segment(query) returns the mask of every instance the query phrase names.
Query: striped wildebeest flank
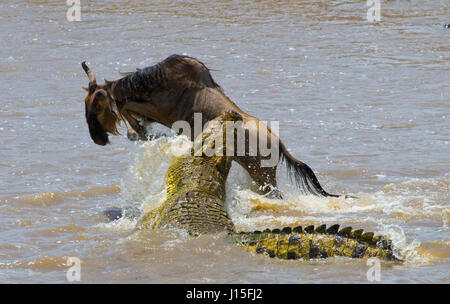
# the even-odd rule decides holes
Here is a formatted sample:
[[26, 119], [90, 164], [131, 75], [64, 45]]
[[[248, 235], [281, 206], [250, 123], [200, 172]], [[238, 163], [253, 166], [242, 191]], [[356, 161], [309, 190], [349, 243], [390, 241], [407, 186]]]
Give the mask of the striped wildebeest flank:
[[[306, 164], [298, 160], [291, 155], [279, 137], [273, 133], [269, 127], [258, 119], [245, 113], [232, 101], [225, 94], [221, 88], [213, 79], [208, 68], [201, 62], [194, 58], [186, 56], [173, 55], [152, 66], [129, 73], [123, 73], [121, 78], [114, 81], [106, 81], [101, 85], [97, 84], [93, 73], [83, 61], [82, 65], [89, 78], [88, 94], [85, 101], [86, 105], [86, 117], [91, 137], [96, 144], [103, 145], [108, 144], [108, 134], [117, 134], [116, 124], [123, 120], [129, 124], [140, 140], [148, 139], [144, 126], [145, 123], [152, 123], [156, 122], [170, 128], [177, 122], [182, 121], [187, 123], [191, 130], [189, 135], [192, 141], [201, 131], [196, 126], [196, 114], [201, 113], [201, 126], [216, 117], [224, 110], [234, 110], [243, 117], [241, 126], [244, 138], [244, 147], [241, 154], [237, 154], [232, 158], [241, 165], [249, 174], [257, 186], [257, 191], [261, 193], [269, 193], [276, 197], [281, 197], [281, 193], [277, 190], [276, 171], [278, 163], [284, 160], [288, 168], [288, 174], [305, 194], [338, 197], [338, 195], [328, 193], [322, 187], [312, 169]], [[269, 166], [261, 165], [263, 161], [267, 161], [274, 158], [276, 160]], [[261, 147], [266, 147], [270, 148], [270, 153], [262, 152]], [[252, 149], [251, 144], [256, 142], [256, 150]], [[238, 147], [233, 151], [239, 151]]]
[[[242, 116], [234, 111], [223, 111], [221, 115], [211, 121], [203, 132], [195, 139], [193, 153], [175, 158], [166, 173], [166, 181], [167, 189], [166, 200], [158, 207], [144, 213], [137, 223], [135, 231], [146, 229], [182, 229], [192, 236], [215, 233], [226, 232], [228, 240], [250, 252], [263, 254], [281, 259], [315, 259], [339, 256], [354, 258], [366, 258], [377, 257], [387, 261], [397, 260], [394, 254], [392, 243], [389, 239], [383, 236], [374, 237], [374, 233], [370, 232], [363, 233], [363, 229], [353, 230], [350, 226], [339, 230], [339, 225], [325, 226], [285, 227], [281, 229], [245, 232], [236, 231], [234, 224], [225, 207], [226, 194], [225, 187], [231, 164], [232, 157], [228, 156], [224, 153], [214, 154], [210, 156], [203, 154], [208, 149], [227, 149], [227, 134], [230, 130], [225, 128], [225, 122], [242, 120]], [[222, 137], [221, 145], [217, 145], [216, 137]]]

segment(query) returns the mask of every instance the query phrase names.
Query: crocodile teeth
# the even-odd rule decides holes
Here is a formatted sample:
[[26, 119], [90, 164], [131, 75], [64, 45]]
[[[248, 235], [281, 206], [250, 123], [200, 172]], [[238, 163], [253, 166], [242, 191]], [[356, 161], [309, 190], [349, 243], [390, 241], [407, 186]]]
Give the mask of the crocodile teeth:
[[331, 235], [335, 235], [338, 231], [340, 226], [339, 224], [335, 224], [331, 226], [327, 229], [326, 233]]
[[315, 232], [320, 233], [325, 233], [326, 231], [326, 225], [324, 224], [319, 226], [315, 229]]

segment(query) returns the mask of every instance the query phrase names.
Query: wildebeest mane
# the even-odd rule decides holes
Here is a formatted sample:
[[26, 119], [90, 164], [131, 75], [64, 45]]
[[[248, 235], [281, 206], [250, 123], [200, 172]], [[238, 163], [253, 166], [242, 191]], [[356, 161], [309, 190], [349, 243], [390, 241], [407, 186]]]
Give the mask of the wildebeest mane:
[[222, 91], [220, 87], [213, 79], [208, 68], [201, 62], [194, 58], [187, 56], [173, 55], [152, 66], [140, 69], [134, 72], [122, 73], [123, 77], [111, 82], [107, 81], [106, 84], [114, 99], [119, 103], [127, 100], [144, 101], [149, 98], [153, 93], [164, 90], [182, 90], [190, 87], [199, 88], [208, 87], [215, 88]]

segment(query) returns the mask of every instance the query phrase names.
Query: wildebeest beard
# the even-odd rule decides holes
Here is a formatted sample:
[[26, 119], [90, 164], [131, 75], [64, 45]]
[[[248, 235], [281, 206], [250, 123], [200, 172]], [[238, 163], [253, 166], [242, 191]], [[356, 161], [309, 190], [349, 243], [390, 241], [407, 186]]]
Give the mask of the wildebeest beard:
[[90, 135], [92, 139], [96, 144], [101, 145], [105, 145], [110, 142], [109, 141], [108, 135], [98, 120], [97, 115], [97, 114], [91, 111], [89, 112], [87, 109], [87, 105], [86, 107], [86, 119], [88, 126]]

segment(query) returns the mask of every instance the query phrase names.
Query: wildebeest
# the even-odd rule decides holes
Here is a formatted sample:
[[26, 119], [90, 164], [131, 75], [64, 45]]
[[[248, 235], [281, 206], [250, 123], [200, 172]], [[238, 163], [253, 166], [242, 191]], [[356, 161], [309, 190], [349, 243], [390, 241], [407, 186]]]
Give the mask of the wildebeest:
[[[96, 144], [103, 145], [108, 144], [108, 133], [118, 135], [116, 125], [122, 120], [126, 121], [142, 140], [147, 140], [147, 135], [143, 126], [143, 122], [151, 123], [156, 122], [171, 128], [173, 123], [177, 121], [187, 121], [194, 130], [194, 113], [202, 113], [202, 123], [206, 123], [216, 117], [224, 110], [233, 110], [242, 115], [244, 123], [257, 122], [256, 126], [260, 121], [256, 118], [245, 113], [233, 102], [227, 97], [219, 85], [213, 79], [208, 68], [201, 62], [192, 57], [177, 55], [173, 55], [155, 65], [129, 73], [125, 73], [122, 77], [114, 81], [105, 81], [103, 85], [98, 84], [93, 73], [83, 61], [82, 66], [89, 78], [88, 94], [85, 100], [86, 119], [89, 127], [90, 136]], [[321, 186], [311, 168], [306, 164], [296, 159], [290, 154], [280, 138], [275, 135], [266, 125], [262, 123], [269, 146], [272, 138], [278, 144], [280, 158], [275, 161], [285, 160], [290, 176], [294, 178], [296, 184], [308, 194], [337, 197], [337, 195], [327, 193]], [[242, 156], [237, 156], [233, 159], [245, 168], [262, 193], [266, 193], [276, 186], [276, 171], [277, 165], [269, 167], [261, 166], [262, 155], [252, 156], [246, 149], [246, 154]], [[249, 127], [246, 131], [248, 136], [257, 136], [261, 132], [260, 127]], [[192, 133], [191, 140], [196, 135]]]

